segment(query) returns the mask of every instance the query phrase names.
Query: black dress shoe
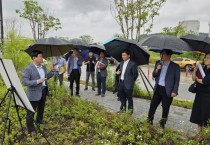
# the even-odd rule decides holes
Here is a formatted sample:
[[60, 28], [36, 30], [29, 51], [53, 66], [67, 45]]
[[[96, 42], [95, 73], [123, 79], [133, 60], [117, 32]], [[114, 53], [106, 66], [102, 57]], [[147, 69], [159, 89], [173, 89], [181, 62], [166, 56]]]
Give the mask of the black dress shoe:
[[95, 88], [92, 88], [92, 91], [95, 91]]
[[95, 94], [95, 96], [100, 96], [102, 94]]
[[84, 89], [85, 91], [89, 89], [87, 88]]

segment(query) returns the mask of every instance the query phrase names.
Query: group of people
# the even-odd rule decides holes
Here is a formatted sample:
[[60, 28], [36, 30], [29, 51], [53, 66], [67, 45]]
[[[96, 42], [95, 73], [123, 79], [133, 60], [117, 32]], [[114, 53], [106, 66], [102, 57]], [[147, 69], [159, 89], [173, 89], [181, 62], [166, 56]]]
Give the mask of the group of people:
[[[66, 71], [70, 85], [69, 84], [71, 95], [74, 95], [73, 85], [76, 84], [76, 88], [75, 95], [79, 96], [80, 86], [81, 67], [83, 63], [83, 58], [79, 54], [77, 49], [74, 49], [66, 64], [65, 59], [60, 56], [53, 58], [52, 65], [52, 69], [48, 74], [45, 68], [42, 64], [43, 58], [43, 54], [40, 50], [31, 52], [32, 64], [25, 68], [22, 74], [23, 78], [23, 85], [27, 86], [27, 91], [26, 93], [32, 106], [37, 112], [36, 120], [34, 121], [34, 112], [28, 111], [27, 110], [26, 123], [29, 134], [33, 136], [36, 134], [34, 123], [41, 124], [43, 123], [43, 116], [46, 97], [49, 93], [48, 88], [47, 79], [54, 77], [59, 79], [60, 85], [62, 85], [64, 72]], [[148, 123], [153, 124], [154, 117], [156, 110], [160, 103], [162, 103], [162, 117], [159, 123], [161, 128], [165, 128], [170, 108], [174, 97], [178, 96], [178, 90], [180, 79], [180, 69], [178, 65], [171, 60], [172, 52], [173, 51], [165, 49], [160, 52], [160, 60], [157, 61], [154, 68], [153, 75], [155, 81], [154, 94], [150, 104], [150, 107], [148, 113]], [[134, 84], [138, 77], [138, 71], [137, 66], [130, 56], [129, 50], [124, 50], [122, 53], [122, 60], [116, 70], [116, 79], [114, 92], [118, 92], [118, 96], [121, 103], [119, 113], [127, 112], [132, 114], [134, 109], [133, 100], [133, 92]], [[205, 68], [204, 69], [206, 76], [202, 79], [196, 77], [197, 66], [195, 66], [192, 77], [193, 81], [197, 81], [197, 86], [195, 99], [190, 120], [190, 121], [199, 125], [199, 129], [208, 125], [208, 119], [210, 119], [210, 82], [210, 54], [206, 54], [204, 61]], [[106, 82], [108, 61], [105, 57], [106, 51], [101, 51], [98, 58], [94, 58], [93, 52], [90, 51], [87, 58], [84, 60], [84, 64], [87, 65], [86, 70], [86, 74], [85, 91], [88, 90], [88, 86], [90, 75], [92, 79], [92, 91], [95, 91], [95, 75], [96, 73], [97, 87], [97, 91], [96, 96], [105, 97], [106, 91]], [[61, 67], [63, 71], [60, 73]]]

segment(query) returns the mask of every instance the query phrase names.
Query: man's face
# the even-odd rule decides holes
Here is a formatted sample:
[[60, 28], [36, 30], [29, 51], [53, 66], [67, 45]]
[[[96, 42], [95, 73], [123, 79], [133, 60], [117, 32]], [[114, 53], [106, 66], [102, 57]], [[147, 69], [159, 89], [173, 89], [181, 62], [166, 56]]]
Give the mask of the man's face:
[[77, 50], [75, 48], [73, 51], [73, 55], [76, 56], [77, 56]]
[[43, 61], [43, 54], [38, 54], [38, 56], [37, 57], [33, 57], [33, 61], [37, 63], [37, 64], [41, 64]]
[[127, 61], [130, 57], [131, 56], [126, 53], [122, 53], [122, 57], [123, 61]]
[[89, 52], [89, 57], [92, 57], [93, 56], [93, 52]]
[[100, 58], [104, 58], [105, 56], [104, 52], [100, 52]]
[[170, 60], [171, 56], [172, 55], [167, 55], [167, 53], [163, 51], [160, 55], [161, 59], [164, 61]]

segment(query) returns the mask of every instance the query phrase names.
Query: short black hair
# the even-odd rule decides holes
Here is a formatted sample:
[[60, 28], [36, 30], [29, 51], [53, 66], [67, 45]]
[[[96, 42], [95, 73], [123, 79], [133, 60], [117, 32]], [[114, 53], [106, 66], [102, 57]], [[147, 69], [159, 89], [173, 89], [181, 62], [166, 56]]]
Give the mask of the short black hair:
[[36, 57], [40, 54], [43, 54], [43, 52], [38, 50], [33, 50], [30, 55], [32, 60], [34, 58], [32, 57]]
[[125, 49], [125, 51], [124, 49], [122, 53], [127, 53], [125, 54], [130, 55], [130, 53], [129, 49]]
[[172, 55], [173, 54], [172, 50], [168, 49], [164, 49], [159, 53], [163, 53], [164, 52], [168, 55]]

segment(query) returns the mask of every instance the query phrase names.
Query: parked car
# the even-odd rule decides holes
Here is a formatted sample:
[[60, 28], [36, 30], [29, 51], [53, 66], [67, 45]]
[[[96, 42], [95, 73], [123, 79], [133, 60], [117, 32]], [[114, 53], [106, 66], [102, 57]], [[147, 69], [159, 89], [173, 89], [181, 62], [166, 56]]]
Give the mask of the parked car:
[[[189, 70], [193, 70], [193, 67], [192, 67], [196, 62], [196, 61], [191, 59], [185, 58], [175, 58], [171, 60], [176, 63], [180, 66], [181, 69], [186, 69], [188, 67]], [[197, 60], [197, 65], [199, 63]]]

